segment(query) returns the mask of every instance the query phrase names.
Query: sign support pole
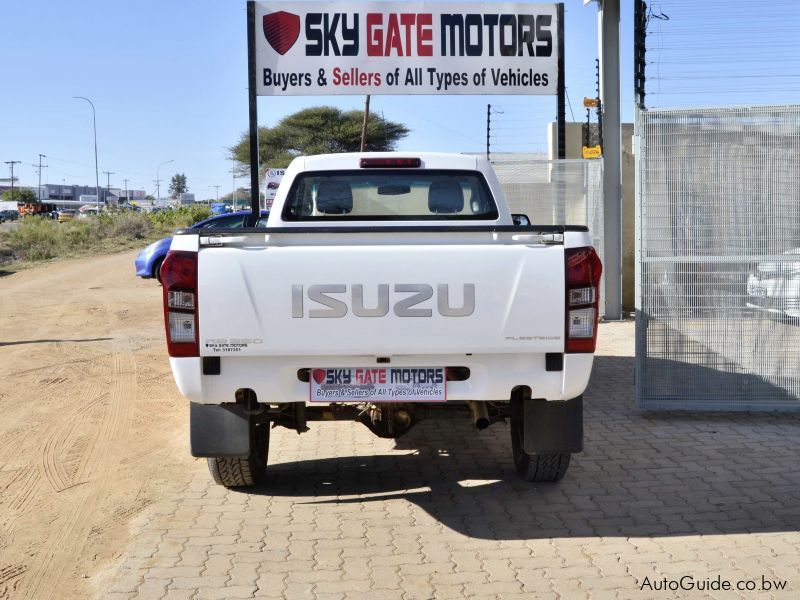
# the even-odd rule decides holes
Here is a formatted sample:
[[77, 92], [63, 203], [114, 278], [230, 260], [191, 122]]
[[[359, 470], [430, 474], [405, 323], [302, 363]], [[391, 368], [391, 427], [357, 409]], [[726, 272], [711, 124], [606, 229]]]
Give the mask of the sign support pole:
[[557, 6], [557, 27], [558, 49], [558, 59], [557, 112], [557, 159], [566, 159], [565, 137], [566, 133], [565, 121], [566, 117], [565, 112], [566, 108], [565, 103], [565, 61], [564, 52], [565, 48], [564, 39], [564, 4], [560, 2]]
[[247, 0], [247, 24], [248, 30], [247, 34], [248, 52], [248, 90], [249, 112], [249, 154], [251, 198], [251, 213], [247, 220], [247, 227], [255, 227], [260, 215], [259, 164], [258, 122], [257, 116], [256, 69], [256, 45], [255, 34], [256, 30], [255, 7], [254, 0]]
[[[565, 64], [564, 49], [564, 4], [560, 2], [557, 6], [557, 32], [558, 44], [557, 49], [558, 53], [557, 66], [557, 112], [556, 119], [557, 141], [557, 159], [562, 160], [566, 159], [566, 127], [565, 123], [566, 115]], [[564, 167], [561, 162], [557, 162], [554, 171], [558, 201], [558, 209], [554, 215], [555, 223], [562, 225], [566, 223], [566, 212], [565, 208], [566, 190]]]
[[610, 320], [621, 320], [622, 313], [621, 171], [620, 79], [619, 38], [620, 24], [620, 0], [603, 0], [600, 5], [599, 20], [600, 29], [601, 103], [604, 127], [606, 131], [603, 137], [603, 158], [604, 248], [603, 283], [605, 287], [605, 319]]

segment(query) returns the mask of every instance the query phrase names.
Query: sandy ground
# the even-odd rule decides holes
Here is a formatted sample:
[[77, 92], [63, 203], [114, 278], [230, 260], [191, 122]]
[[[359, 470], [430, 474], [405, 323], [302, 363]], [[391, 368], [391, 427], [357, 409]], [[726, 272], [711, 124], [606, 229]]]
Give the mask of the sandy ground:
[[134, 252], [117, 255], [60, 262], [13, 274], [0, 273], [0, 547], [0, 598], [84, 598], [91, 595], [88, 579], [118, 557], [129, 541], [128, 522], [172, 487], [188, 479], [187, 406], [174, 386], [165, 349], [160, 287], [153, 281], [136, 279], [133, 268]]

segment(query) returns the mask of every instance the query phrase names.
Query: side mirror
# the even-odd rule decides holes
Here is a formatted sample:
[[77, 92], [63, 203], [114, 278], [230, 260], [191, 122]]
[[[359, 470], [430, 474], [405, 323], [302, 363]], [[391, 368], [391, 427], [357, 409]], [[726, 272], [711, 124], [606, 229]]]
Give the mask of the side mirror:
[[530, 221], [527, 215], [523, 214], [512, 214], [512, 220], [514, 225], [520, 227], [526, 227], [531, 225]]

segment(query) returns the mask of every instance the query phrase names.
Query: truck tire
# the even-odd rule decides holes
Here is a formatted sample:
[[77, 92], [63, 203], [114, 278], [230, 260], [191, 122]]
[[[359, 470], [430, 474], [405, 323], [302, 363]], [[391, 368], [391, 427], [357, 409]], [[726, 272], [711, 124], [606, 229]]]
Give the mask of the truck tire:
[[522, 404], [520, 400], [512, 401], [512, 408], [510, 420], [510, 428], [513, 459], [516, 471], [524, 480], [532, 482], [555, 482], [561, 480], [566, 473], [570, 463], [571, 453], [530, 454], [525, 452], [523, 442], [524, 424], [523, 419]]
[[254, 419], [251, 423], [250, 455], [246, 457], [216, 457], [208, 458], [208, 468], [215, 482], [227, 488], [242, 487], [257, 485], [265, 481], [268, 455], [270, 432], [270, 424], [266, 421]]

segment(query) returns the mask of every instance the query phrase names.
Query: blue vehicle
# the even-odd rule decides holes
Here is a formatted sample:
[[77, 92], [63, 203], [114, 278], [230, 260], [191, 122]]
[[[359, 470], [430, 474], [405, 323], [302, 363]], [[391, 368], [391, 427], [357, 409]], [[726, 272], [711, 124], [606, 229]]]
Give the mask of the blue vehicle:
[[[150, 244], [140, 252], [135, 260], [136, 275], [143, 278], [156, 278], [160, 283], [160, 268], [172, 242], [172, 237], [167, 237]], [[250, 210], [214, 216], [191, 225], [188, 229], [236, 228], [244, 226], [245, 218], [250, 214]], [[256, 227], [265, 227], [269, 211], [262, 211]]]

